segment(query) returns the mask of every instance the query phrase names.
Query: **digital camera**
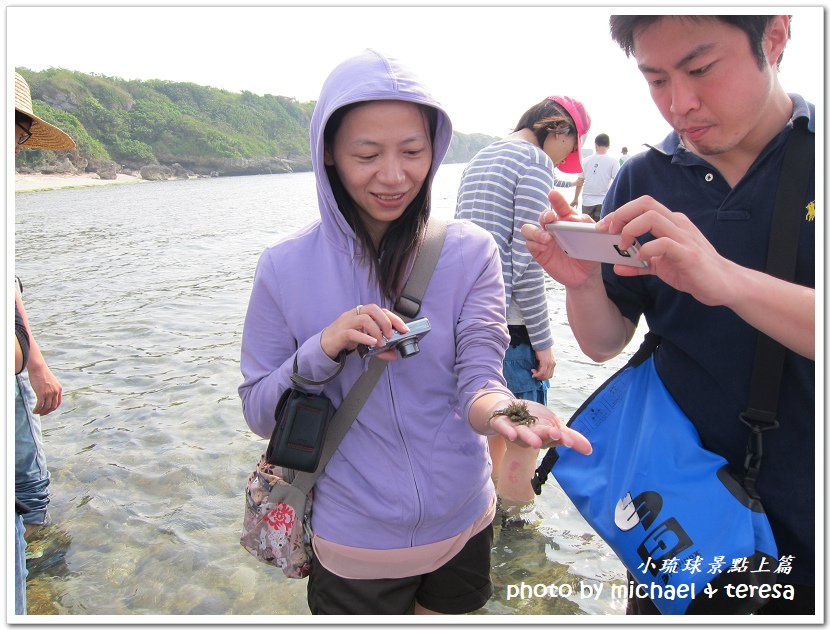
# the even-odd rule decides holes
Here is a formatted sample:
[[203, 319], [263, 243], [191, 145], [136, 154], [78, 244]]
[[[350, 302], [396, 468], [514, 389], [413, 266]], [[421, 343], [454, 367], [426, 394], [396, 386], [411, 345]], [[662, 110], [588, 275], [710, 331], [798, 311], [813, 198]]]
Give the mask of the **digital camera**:
[[394, 329], [391, 338], [384, 338], [387, 342], [382, 346], [375, 346], [359, 345], [357, 349], [359, 356], [362, 358], [370, 357], [378, 353], [383, 352], [392, 348], [396, 348], [403, 359], [418, 354], [420, 350], [419, 345], [419, 340], [429, 332], [431, 328], [427, 318], [421, 318], [407, 323], [410, 332], [401, 333]]

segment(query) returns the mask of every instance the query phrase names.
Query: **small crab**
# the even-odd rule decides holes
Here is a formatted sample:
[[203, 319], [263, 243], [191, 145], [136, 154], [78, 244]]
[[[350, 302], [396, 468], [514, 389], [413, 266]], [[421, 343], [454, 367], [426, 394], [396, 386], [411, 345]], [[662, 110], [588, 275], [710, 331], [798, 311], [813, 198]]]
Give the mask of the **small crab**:
[[503, 409], [499, 409], [493, 412], [490, 417], [491, 420], [497, 416], [503, 415], [508, 417], [509, 420], [515, 424], [524, 425], [530, 425], [535, 423], [539, 419], [528, 411], [527, 402], [516, 400]]

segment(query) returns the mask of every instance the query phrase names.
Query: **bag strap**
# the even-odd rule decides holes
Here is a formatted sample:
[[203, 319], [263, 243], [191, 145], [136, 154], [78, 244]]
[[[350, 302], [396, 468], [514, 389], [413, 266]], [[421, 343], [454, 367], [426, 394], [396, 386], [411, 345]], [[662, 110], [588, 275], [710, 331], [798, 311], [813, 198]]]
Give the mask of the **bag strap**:
[[[779, 179], [779, 183], [771, 226], [767, 255], [766, 273], [790, 282], [794, 280], [799, 236], [802, 221], [802, 211], [803, 195], [809, 184], [810, 175], [814, 172], [815, 158], [815, 135], [806, 129], [806, 118], [795, 121], [788, 138]], [[752, 498], [759, 498], [756, 488], [763, 453], [762, 432], [779, 427], [778, 404], [786, 350], [784, 346], [759, 331], [747, 405], [746, 409], [739, 414], [739, 420], [750, 428], [750, 433], [744, 465], [745, 469], [744, 486]]]
[[[310, 490], [345, 436], [387, 366], [387, 361], [372, 356], [369, 362], [368, 367], [351, 389], [330, 421], [317, 470], [311, 473], [298, 472], [290, 483], [305, 494]], [[406, 321], [413, 319], [419, 311], [422, 299], [441, 253], [446, 234], [447, 224], [444, 220], [433, 219], [428, 222], [423, 243], [417, 256], [408, 280], [401, 295], [396, 304], [396, 310], [400, 311]]]
[[432, 219], [427, 224], [424, 240], [404, 289], [396, 302], [395, 310], [404, 316], [405, 321], [410, 321], [415, 318], [420, 310], [422, 299], [438, 261], [446, 235], [447, 223], [442, 220]]
[[[603, 382], [579, 407], [572, 415], [567, 424], [569, 426], [584, 409], [589, 406], [599, 393], [620, 374], [628, 368], [635, 368], [647, 360], [654, 352], [661, 342], [662, 337], [651, 331], [647, 331], [641, 344], [636, 352], [630, 356], [626, 363]], [[559, 456], [557, 447], [549, 447], [531, 479], [531, 485], [536, 495], [541, 495], [542, 488]]]
[[321, 386], [331, 381], [339, 375], [345, 365], [346, 357], [348, 353], [344, 350], [337, 356], [338, 367], [334, 374], [320, 381], [309, 379], [298, 374], [298, 360], [296, 352], [294, 358], [291, 379], [293, 386], [298, 389], [302, 390], [302, 385]]

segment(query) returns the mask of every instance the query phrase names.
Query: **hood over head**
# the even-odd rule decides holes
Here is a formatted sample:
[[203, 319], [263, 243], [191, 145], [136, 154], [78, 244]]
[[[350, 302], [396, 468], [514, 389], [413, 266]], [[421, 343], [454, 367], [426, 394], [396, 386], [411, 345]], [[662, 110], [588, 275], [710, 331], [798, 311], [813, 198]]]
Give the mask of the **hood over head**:
[[433, 178], [436, 170], [448, 150], [452, 135], [452, 126], [448, 115], [415, 75], [396, 60], [385, 56], [373, 50], [368, 50], [342, 62], [330, 73], [324, 83], [312, 116], [310, 132], [310, 144], [312, 164], [316, 178], [318, 199], [323, 229], [331, 237], [341, 242], [343, 237], [354, 240], [354, 232], [337, 207], [324, 164], [324, 129], [331, 115], [339, 108], [357, 102], [384, 100], [401, 100], [429, 106], [437, 110], [437, 122], [433, 147], [433, 161], [429, 179]]

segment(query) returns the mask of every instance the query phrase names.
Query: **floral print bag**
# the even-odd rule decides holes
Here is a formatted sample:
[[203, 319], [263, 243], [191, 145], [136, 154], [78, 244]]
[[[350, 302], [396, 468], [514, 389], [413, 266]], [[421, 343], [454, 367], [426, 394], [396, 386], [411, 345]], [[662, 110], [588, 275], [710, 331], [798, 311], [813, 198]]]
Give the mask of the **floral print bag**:
[[263, 454], [247, 482], [246, 501], [241, 540], [242, 546], [259, 560], [281, 568], [288, 578], [303, 578], [309, 575], [312, 555], [310, 522], [313, 490], [306, 492], [291, 484], [297, 471], [267, 463]]
[[[369, 368], [357, 381], [338, 410], [328, 422], [328, 430], [323, 430], [324, 441], [320, 460], [314, 471], [301, 471], [274, 463], [274, 444], [278, 437], [282, 417], [290, 407], [287, 403], [295, 389], [287, 390], [279, 401], [276, 412], [276, 425], [267, 449], [261, 456], [255, 469], [247, 481], [245, 510], [240, 544], [260, 561], [279, 567], [288, 578], [303, 578], [309, 576], [312, 554], [312, 542], [311, 515], [313, 486], [352, 423], [386, 366], [386, 361], [374, 358], [369, 361]], [[293, 379], [308, 381], [296, 375], [296, 358]], [[346, 355], [341, 358], [341, 366], [332, 378], [340, 372]]]

